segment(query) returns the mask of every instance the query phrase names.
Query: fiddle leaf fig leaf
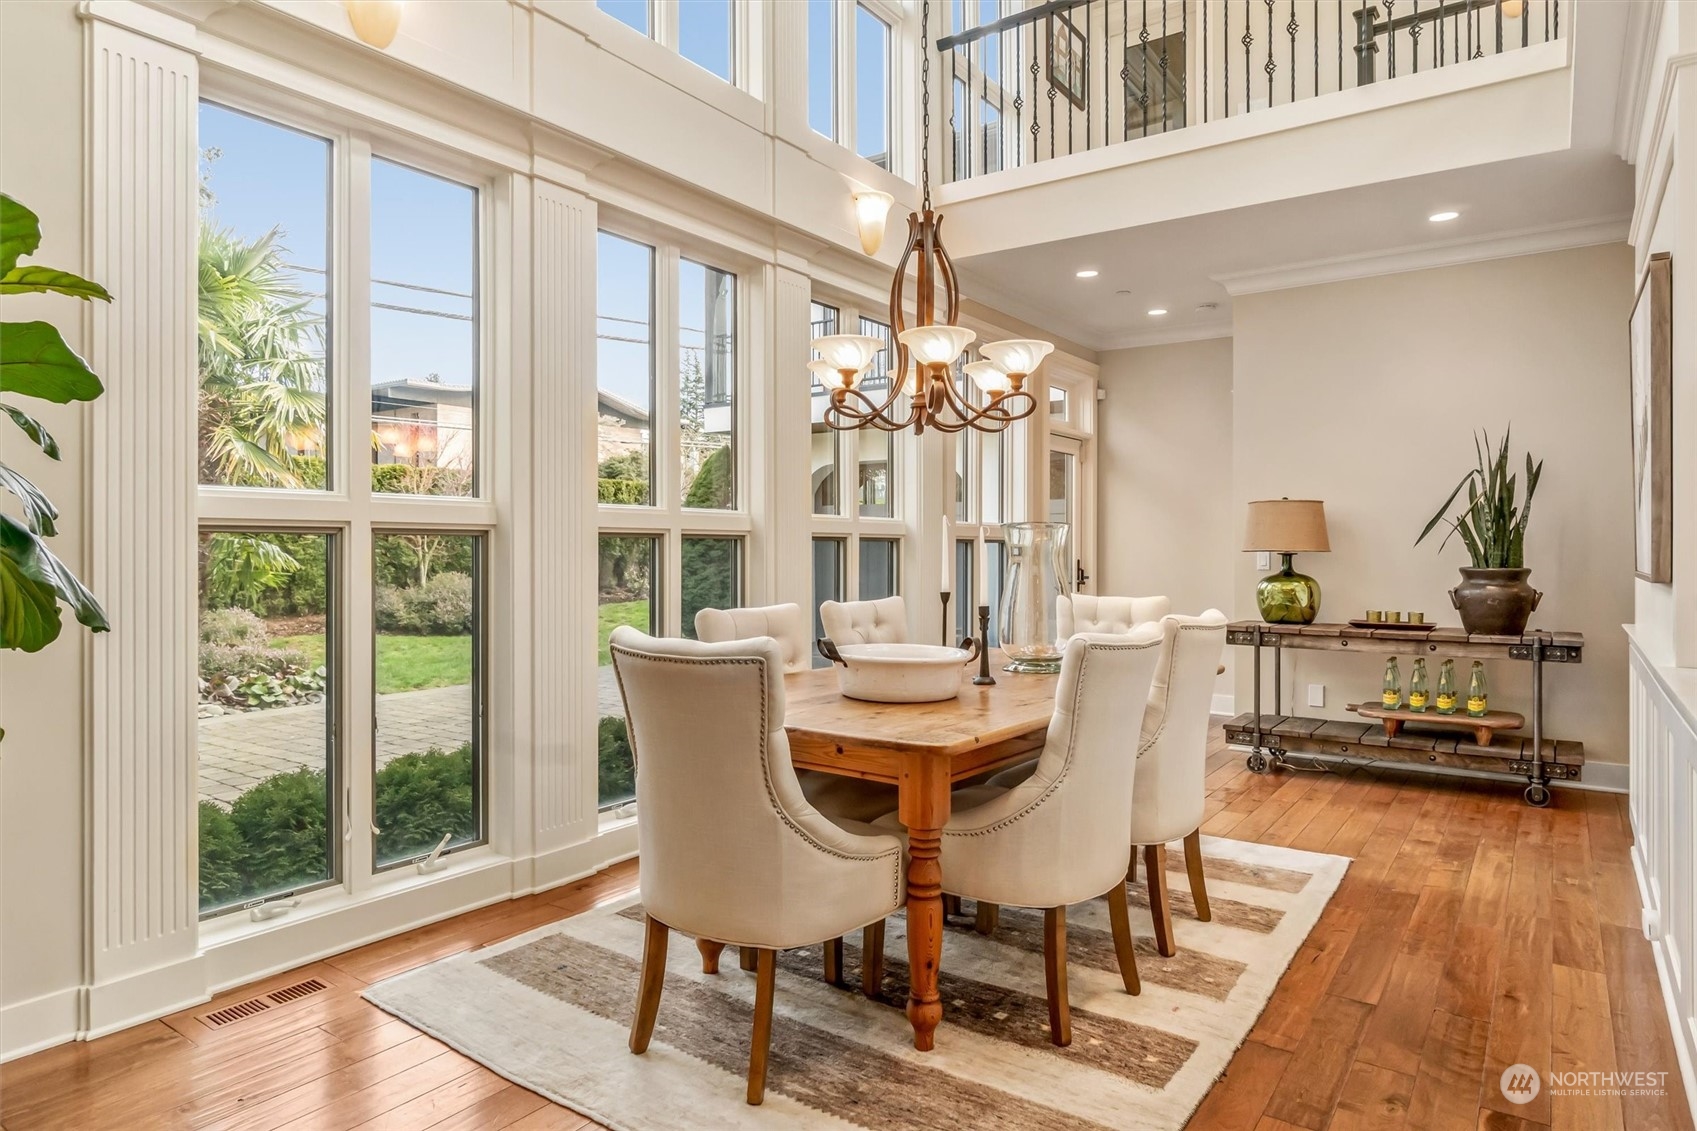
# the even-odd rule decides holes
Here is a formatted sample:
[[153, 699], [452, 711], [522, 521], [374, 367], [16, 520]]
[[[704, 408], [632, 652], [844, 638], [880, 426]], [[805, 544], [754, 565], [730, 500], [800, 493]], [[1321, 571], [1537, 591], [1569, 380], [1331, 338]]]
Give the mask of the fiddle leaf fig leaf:
[[65, 342], [57, 329], [48, 323], [38, 322], [0, 323], [0, 392], [15, 392], [57, 403], [94, 400], [104, 391], [100, 380]]
[[[96, 598], [48, 548], [45, 542], [12, 517], [0, 512], [0, 646], [36, 651], [58, 635], [60, 619], [56, 601], [69, 605], [78, 622], [98, 633], [110, 630], [104, 611]], [[41, 586], [46, 588], [52, 607], [50, 618], [40, 613], [38, 597]]]
[[29, 479], [0, 462], [0, 489], [4, 489], [21, 500], [29, 529], [38, 535], [51, 536], [56, 533], [55, 521], [59, 515], [56, 507]]
[[0, 411], [11, 417], [14, 422], [50, 459], [59, 460], [62, 456], [56, 440], [39, 421], [10, 405], [0, 404]]
[[29, 209], [7, 195], [0, 193], [0, 274], [7, 273], [13, 269], [21, 256], [32, 254], [40, 245], [41, 235], [38, 217]]
[[86, 300], [97, 299], [111, 303], [112, 297], [104, 287], [71, 273], [43, 266], [25, 265], [12, 267], [0, 275], [0, 294], [47, 292], [61, 293]]

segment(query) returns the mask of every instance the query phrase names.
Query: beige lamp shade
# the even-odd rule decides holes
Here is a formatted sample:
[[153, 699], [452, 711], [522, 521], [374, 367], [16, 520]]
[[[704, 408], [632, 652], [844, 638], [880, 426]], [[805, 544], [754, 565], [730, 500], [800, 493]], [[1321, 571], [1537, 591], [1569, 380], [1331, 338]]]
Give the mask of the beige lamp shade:
[[1248, 517], [1243, 551], [1289, 553], [1330, 552], [1323, 501], [1279, 499], [1254, 501], [1248, 503]]

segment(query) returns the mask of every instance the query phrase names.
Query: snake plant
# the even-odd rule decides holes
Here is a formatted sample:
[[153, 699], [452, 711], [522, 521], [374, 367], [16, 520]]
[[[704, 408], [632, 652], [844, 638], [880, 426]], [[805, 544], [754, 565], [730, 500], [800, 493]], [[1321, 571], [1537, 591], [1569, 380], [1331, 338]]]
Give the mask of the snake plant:
[[[1501, 444], [1493, 452], [1488, 434], [1475, 437], [1477, 466], [1469, 470], [1422, 531], [1415, 544], [1422, 542], [1441, 523], [1447, 521], [1452, 529], [1439, 550], [1453, 537], [1458, 535], [1469, 552], [1472, 568], [1522, 568], [1524, 564], [1524, 538], [1531, 511], [1532, 499], [1542, 471], [1542, 460], [1535, 464], [1529, 452], [1525, 458], [1525, 501], [1518, 501], [1519, 476], [1508, 471], [1509, 431], [1505, 431]], [[1468, 504], [1450, 518], [1450, 509], [1465, 488]]]

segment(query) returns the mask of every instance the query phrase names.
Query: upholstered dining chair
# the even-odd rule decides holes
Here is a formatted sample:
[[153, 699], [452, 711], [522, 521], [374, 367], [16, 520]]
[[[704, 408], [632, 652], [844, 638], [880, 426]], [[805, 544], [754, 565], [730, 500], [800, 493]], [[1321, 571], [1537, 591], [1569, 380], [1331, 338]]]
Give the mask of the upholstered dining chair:
[[[1031, 777], [1009, 788], [988, 784], [955, 791], [953, 815], [942, 831], [940, 857], [944, 893], [990, 903], [1043, 909], [1046, 988], [1052, 1042], [1065, 1047], [1071, 1040], [1066, 973], [1066, 906], [1106, 895], [1117, 960], [1125, 991], [1140, 993], [1125, 884], [1136, 760], [1124, 755], [1125, 704], [1146, 702], [1160, 653], [1161, 632], [1151, 624], [1126, 635], [1075, 634], [1066, 646], [1045, 744]], [[878, 827], [894, 827], [894, 814], [876, 821]]]
[[[806, 614], [794, 603], [762, 607], [725, 609], [703, 608], [695, 616], [696, 637], [707, 644], [770, 637], [778, 642], [786, 674], [811, 671], [811, 644]], [[868, 822], [891, 810], [897, 803], [897, 790], [894, 786], [809, 770], [797, 770], [797, 778], [809, 803], [831, 820]], [[751, 953], [743, 955], [744, 968], [751, 969]]]
[[790, 603], [769, 606], [725, 609], [703, 608], [696, 613], [694, 623], [697, 638], [705, 644], [770, 637], [778, 643], [785, 673], [805, 672], [811, 669], [812, 644], [807, 618], [800, 605]]
[[641, 897], [645, 913], [645, 940], [638, 999], [629, 1042], [633, 1054], [646, 1051], [654, 1029], [665, 976], [667, 941], [672, 929], [696, 937], [705, 972], [716, 973], [723, 946], [735, 945], [755, 955], [756, 989], [747, 1088], [748, 1103], [762, 1103], [771, 1030], [777, 951], [824, 943], [840, 967], [842, 935], [864, 928], [863, 985], [872, 994], [881, 978], [884, 919], [903, 903], [902, 851], [898, 839], [866, 826], [849, 830], [823, 817], [803, 797], [791, 764], [786, 732], [783, 663], [779, 645], [770, 638], [713, 644], [651, 637], [625, 625], [610, 635], [611, 656], [625, 705], [636, 774]]
[[1057, 597], [1057, 639], [1063, 641], [1076, 633], [1096, 633], [1119, 634], [1128, 633], [1141, 624], [1158, 621], [1170, 612], [1170, 600], [1164, 596], [1128, 597], [1074, 594]]
[[908, 623], [904, 600], [900, 595], [878, 600], [849, 602], [824, 601], [819, 608], [820, 622], [826, 636], [836, 644], [904, 643], [908, 641]]

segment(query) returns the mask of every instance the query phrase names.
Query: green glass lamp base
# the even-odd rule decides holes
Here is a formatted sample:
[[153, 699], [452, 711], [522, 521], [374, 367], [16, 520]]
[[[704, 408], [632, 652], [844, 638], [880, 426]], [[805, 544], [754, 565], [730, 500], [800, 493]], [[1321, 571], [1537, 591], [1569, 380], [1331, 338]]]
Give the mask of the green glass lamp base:
[[1292, 566], [1292, 554], [1282, 554], [1283, 561], [1281, 570], [1262, 579], [1257, 586], [1257, 603], [1264, 621], [1276, 624], [1311, 624], [1317, 618], [1321, 597], [1320, 587], [1315, 579], [1295, 572]]

